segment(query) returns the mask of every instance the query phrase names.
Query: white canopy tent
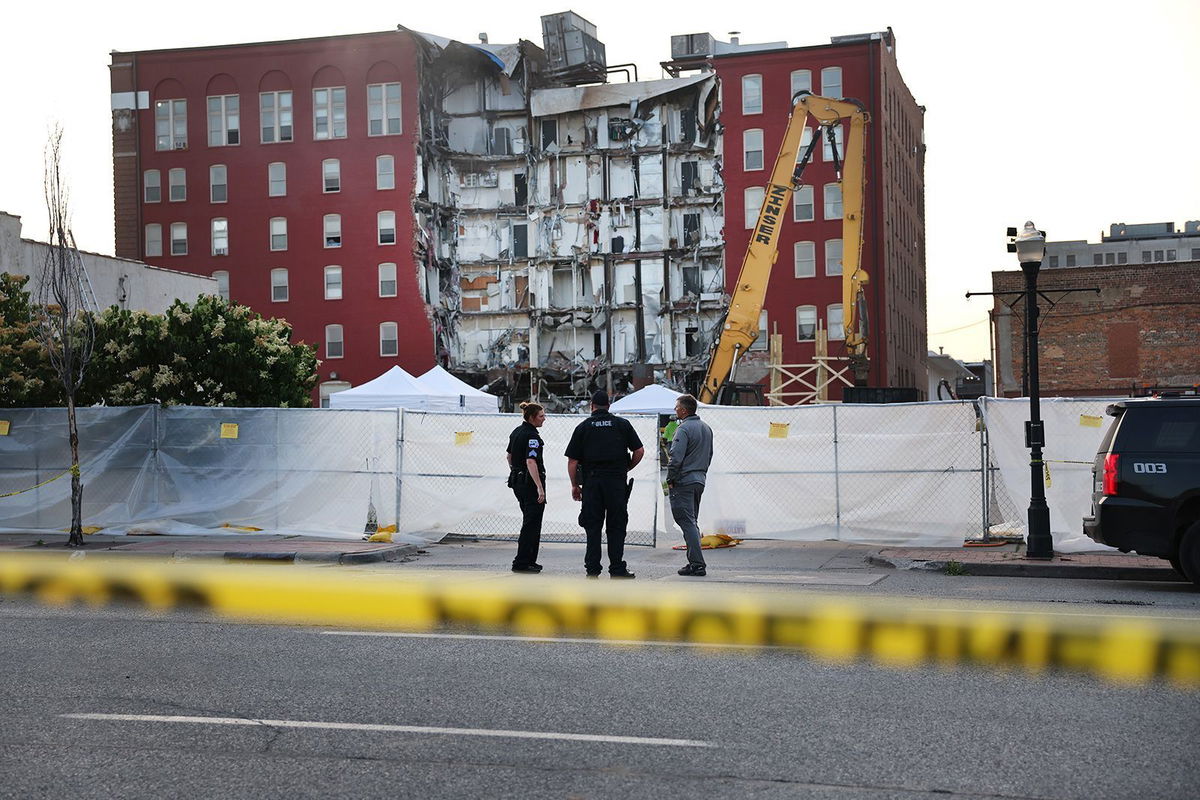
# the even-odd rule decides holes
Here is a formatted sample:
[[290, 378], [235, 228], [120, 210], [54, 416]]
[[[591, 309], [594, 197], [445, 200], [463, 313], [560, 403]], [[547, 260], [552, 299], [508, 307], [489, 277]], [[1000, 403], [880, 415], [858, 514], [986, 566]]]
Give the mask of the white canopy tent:
[[[657, 384], [652, 384], [612, 402], [609, 410], [614, 413], [650, 413], [673, 414], [676, 400], [682, 393]], [[702, 407], [707, 404], [700, 404]]]
[[394, 366], [388, 371], [376, 378], [358, 386], [330, 395], [330, 407], [336, 409], [365, 409], [398, 408], [431, 411], [458, 411], [458, 396], [434, 394], [410, 374], [398, 366]]
[[458, 410], [477, 413], [498, 413], [498, 397], [471, 386], [448, 372], [438, 364], [417, 378], [417, 382], [433, 395], [456, 397], [458, 404]]

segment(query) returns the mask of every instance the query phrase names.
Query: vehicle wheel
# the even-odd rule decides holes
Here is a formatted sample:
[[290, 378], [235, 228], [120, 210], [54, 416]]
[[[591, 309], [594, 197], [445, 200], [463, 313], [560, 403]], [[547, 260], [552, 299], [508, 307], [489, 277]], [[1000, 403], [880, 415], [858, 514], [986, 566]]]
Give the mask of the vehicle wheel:
[[1191, 524], [1184, 533], [1181, 539], [1177, 559], [1178, 564], [1172, 563], [1192, 582], [1200, 586], [1200, 520]]

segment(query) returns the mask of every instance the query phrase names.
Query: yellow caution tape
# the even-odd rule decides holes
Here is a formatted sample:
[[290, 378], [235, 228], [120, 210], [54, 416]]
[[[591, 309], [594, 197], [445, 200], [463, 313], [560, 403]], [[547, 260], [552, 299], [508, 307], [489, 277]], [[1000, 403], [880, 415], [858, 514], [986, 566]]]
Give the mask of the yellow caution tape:
[[0, 493], [0, 498], [4, 498], [18, 495], [44, 486], [68, 474], [72, 474], [72, 469], [65, 470], [66, 471], [44, 481], [28, 488], [6, 493]]
[[574, 636], [629, 641], [678, 641], [751, 647], [767, 646], [795, 649], [829, 661], [866, 660], [889, 667], [977, 665], [1021, 669], [1034, 674], [1052, 668], [1088, 673], [1122, 684], [1138, 684], [1161, 678], [1181, 688], [1200, 689], [1200, 620], [1029, 612], [1006, 612], [983, 606], [950, 608], [943, 604], [807, 594], [748, 593], [706, 586], [702, 595], [689, 587], [611, 585], [573, 580], [454, 581], [438, 577], [391, 577], [377, 581], [302, 568], [224, 567], [136, 562], [101, 557], [67, 559], [60, 556], [16, 553], [0, 557], [0, 594], [23, 595], [45, 603], [99, 606], [128, 601], [156, 610], [178, 608], [203, 609], [229, 619], [422, 632], [446, 627], [541, 636]]

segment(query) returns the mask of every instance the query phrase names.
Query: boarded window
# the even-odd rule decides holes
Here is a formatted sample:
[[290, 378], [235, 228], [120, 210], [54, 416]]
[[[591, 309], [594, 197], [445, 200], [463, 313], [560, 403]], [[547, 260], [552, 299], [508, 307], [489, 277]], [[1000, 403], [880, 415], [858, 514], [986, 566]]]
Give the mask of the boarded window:
[[1140, 375], [1139, 342], [1139, 333], [1137, 323], [1111, 323], [1106, 327], [1108, 366], [1108, 374], [1110, 378], [1132, 378]]

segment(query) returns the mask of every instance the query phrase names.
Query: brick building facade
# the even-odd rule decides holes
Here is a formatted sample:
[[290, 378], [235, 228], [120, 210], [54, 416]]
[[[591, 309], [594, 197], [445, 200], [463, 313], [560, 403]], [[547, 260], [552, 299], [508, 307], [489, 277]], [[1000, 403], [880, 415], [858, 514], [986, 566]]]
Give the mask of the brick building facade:
[[290, 41], [111, 54], [116, 252], [118, 256], [218, 278], [222, 294], [263, 314], [289, 319], [299, 339], [318, 345], [319, 379], [325, 388], [365, 382], [395, 364], [420, 373], [434, 365], [433, 337], [413, 258], [414, 224], [412, 205], [416, 176], [417, 86], [416, 49], [411, 33], [393, 31]]
[[[1115, 396], [1143, 394], [1154, 389], [1189, 389], [1200, 385], [1200, 261], [1079, 267], [1041, 270], [1038, 288], [1057, 303], [1052, 307], [1041, 299], [1040, 358], [1040, 391], [1045, 396]], [[1023, 395], [1024, 345], [1023, 301], [1014, 295], [997, 299], [994, 309], [996, 340], [997, 394], [1005, 397]], [[992, 272], [993, 292], [1022, 292], [1025, 285], [1020, 271]], [[1056, 287], [1098, 287], [1101, 293], [1074, 292], [1063, 297], [1054, 291]], [[1007, 302], [1017, 301], [1011, 310]]]
[[[890, 32], [838, 37], [827, 45], [769, 50], [747, 50], [727, 45], [710, 61], [723, 82], [721, 121], [724, 127], [726, 286], [732, 290], [771, 168], [787, 125], [793, 94], [803, 88], [820, 95], [860, 99], [871, 116], [867, 131], [862, 265], [871, 278], [866, 290], [869, 322], [870, 386], [917, 387], [920, 396], [926, 396], [927, 357], [923, 108], [916, 103], [897, 66], [894, 35]], [[819, 146], [803, 177], [811, 192], [795, 195], [793, 208], [780, 232], [778, 259], [771, 276], [765, 304], [767, 333], [783, 333], [783, 361], [790, 364], [810, 364], [814, 354], [813, 331], [818, 323], [830, 331], [829, 355], [841, 355], [841, 205], [832, 157], [827, 147]], [[840, 388], [835, 387], [831, 399], [840, 399]]]

